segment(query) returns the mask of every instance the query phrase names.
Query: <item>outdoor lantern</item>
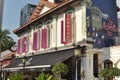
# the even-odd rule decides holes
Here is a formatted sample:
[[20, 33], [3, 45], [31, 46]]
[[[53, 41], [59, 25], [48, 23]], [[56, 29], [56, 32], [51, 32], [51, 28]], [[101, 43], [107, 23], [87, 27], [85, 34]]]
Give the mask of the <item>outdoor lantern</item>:
[[80, 75], [80, 65], [79, 60], [80, 62], [80, 56], [81, 52], [80, 47], [78, 47], [74, 49], [75, 62], [75, 67], [76, 65], [75, 72], [75, 80], [80, 80], [79, 73]]
[[24, 57], [22, 60], [23, 65], [26, 61], [26, 59]]
[[74, 55], [75, 57], [79, 57], [81, 53], [80, 51], [82, 51], [78, 48], [76, 49], [74, 49]]

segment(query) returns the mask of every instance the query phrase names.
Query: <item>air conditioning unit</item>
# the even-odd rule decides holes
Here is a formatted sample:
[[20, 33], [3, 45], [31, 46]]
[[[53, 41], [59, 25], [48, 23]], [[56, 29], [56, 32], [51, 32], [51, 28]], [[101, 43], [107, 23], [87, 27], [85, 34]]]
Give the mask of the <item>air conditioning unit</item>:
[[120, 45], [120, 37], [114, 37], [113, 40], [113, 44], [117, 46], [118, 45]]

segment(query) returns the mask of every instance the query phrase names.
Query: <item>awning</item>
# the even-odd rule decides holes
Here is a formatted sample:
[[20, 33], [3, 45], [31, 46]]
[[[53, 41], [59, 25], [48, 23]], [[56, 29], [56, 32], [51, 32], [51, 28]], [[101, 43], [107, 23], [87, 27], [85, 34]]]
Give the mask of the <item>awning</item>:
[[[73, 51], [73, 49], [68, 49], [70, 50], [65, 50], [59, 51], [48, 53], [36, 55], [30, 57], [26, 57], [26, 61], [25, 68], [28, 69], [33, 69], [46, 68], [50, 68], [50, 67], [58, 62], [62, 62], [68, 59], [72, 56], [73, 56], [74, 49]], [[11, 71], [23, 69], [23, 67], [22, 58], [17, 58], [13, 61], [12, 61], [10, 65], [3, 69], [6, 70], [11, 70]]]

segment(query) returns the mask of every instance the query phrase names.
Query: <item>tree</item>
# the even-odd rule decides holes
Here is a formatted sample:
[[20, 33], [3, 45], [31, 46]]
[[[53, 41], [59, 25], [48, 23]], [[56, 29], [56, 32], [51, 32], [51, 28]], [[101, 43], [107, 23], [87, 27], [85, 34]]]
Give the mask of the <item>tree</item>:
[[3, 51], [9, 49], [10, 51], [11, 48], [16, 42], [9, 36], [10, 34], [9, 30], [5, 29], [6, 30], [1, 30], [0, 28], [0, 41], [1, 51]]

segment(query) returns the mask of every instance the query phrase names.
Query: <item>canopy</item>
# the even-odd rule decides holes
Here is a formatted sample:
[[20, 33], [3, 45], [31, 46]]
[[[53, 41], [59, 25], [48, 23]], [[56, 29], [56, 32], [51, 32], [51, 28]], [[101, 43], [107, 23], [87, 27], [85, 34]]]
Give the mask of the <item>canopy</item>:
[[[66, 50], [58, 51], [54, 52], [41, 54], [28, 57], [25, 58], [26, 59], [25, 68], [28, 69], [34, 70], [35, 69], [46, 68], [50, 68], [50, 67], [58, 62], [62, 62], [73, 56], [73, 51], [75, 50], [71, 49]], [[11, 70], [11, 71], [23, 69], [23, 65], [24, 66], [22, 62], [22, 60], [23, 58], [16, 58], [16, 59], [12, 61], [10, 65], [3, 69], [6, 70]]]

